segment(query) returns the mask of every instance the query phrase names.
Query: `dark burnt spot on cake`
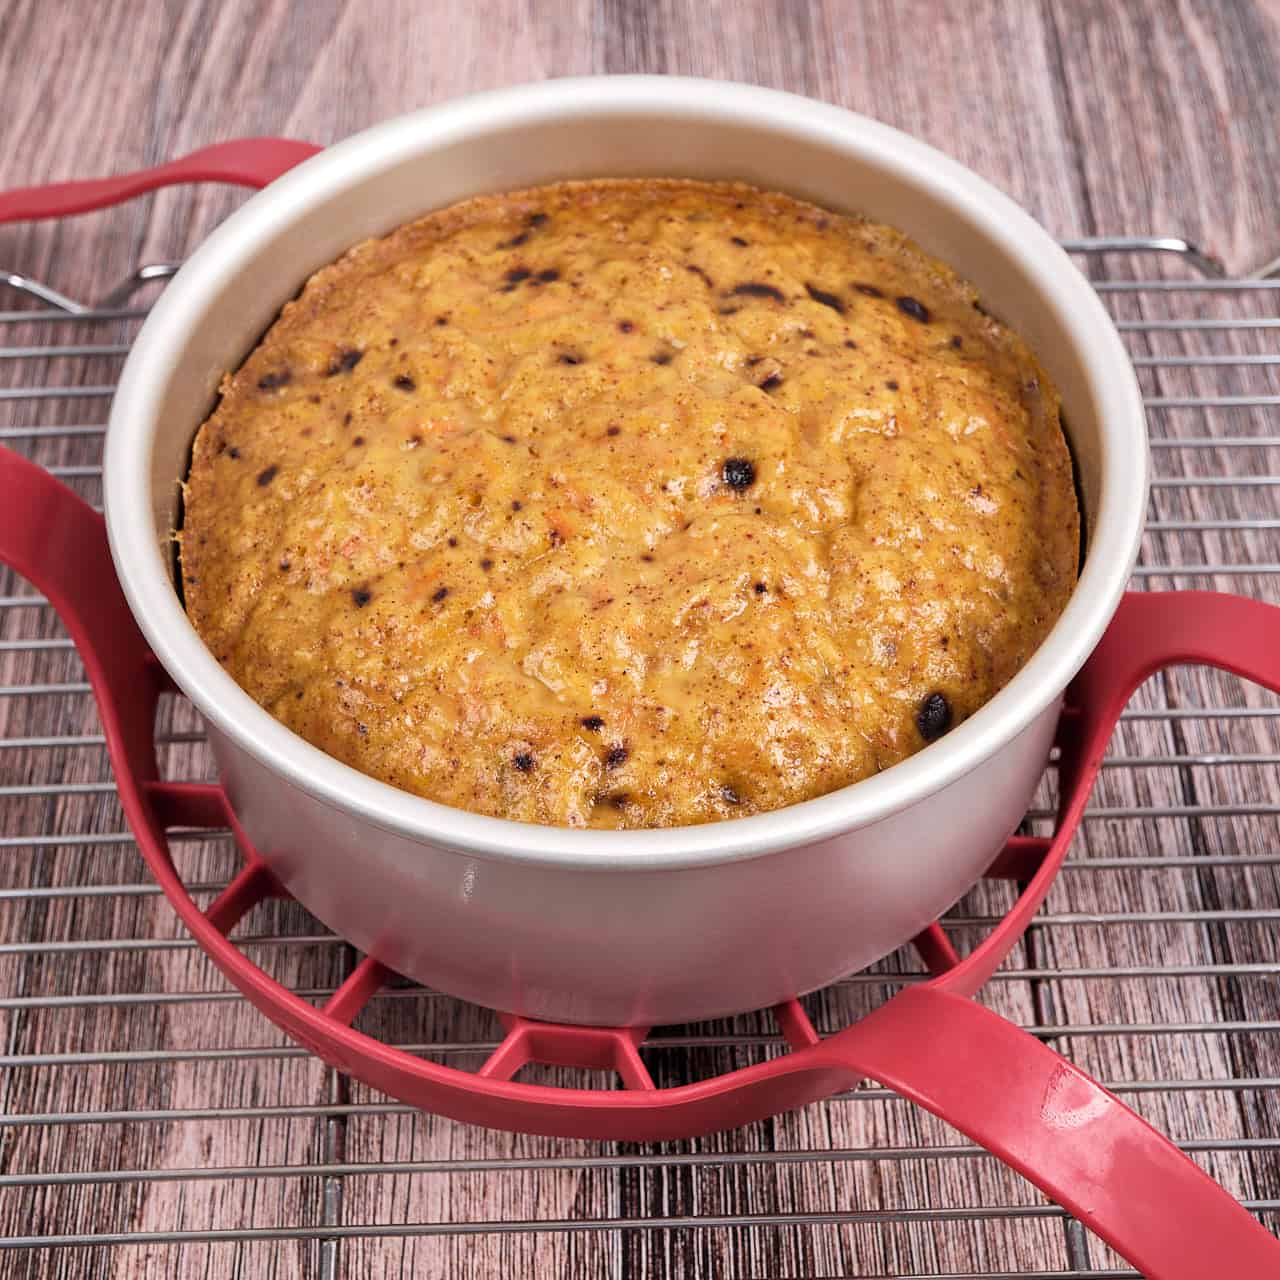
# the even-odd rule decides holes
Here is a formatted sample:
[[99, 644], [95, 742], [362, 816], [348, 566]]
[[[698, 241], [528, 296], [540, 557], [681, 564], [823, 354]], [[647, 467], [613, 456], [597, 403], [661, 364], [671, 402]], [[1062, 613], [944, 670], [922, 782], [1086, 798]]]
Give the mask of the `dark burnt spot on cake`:
[[518, 247], [526, 243], [530, 238], [528, 230], [519, 233], [507, 240], [499, 243], [498, 248], [502, 249]]
[[652, 363], [661, 366], [669, 365], [674, 357], [672, 352], [660, 351], [651, 355], [650, 359]]
[[368, 727], [365, 723], [358, 722], [356, 726], [357, 732], [361, 736], [367, 736], [368, 732]]
[[748, 357], [745, 363], [747, 367], [752, 368], [762, 362], [763, 356], [754, 356]]
[[256, 477], [257, 484], [262, 487], [269, 486], [279, 472], [279, 466], [274, 464], [263, 469]]
[[620, 332], [627, 334], [633, 332], [635, 327], [633, 322], [629, 320], [623, 320], [618, 323], [617, 327]]
[[352, 443], [354, 447], [358, 447], [363, 446], [366, 442], [364, 435], [358, 435], [353, 438]]
[[756, 594], [761, 595], [765, 594], [767, 591], [767, 584], [761, 580], [754, 583], [753, 589]]
[[731, 316], [737, 314], [740, 309], [741, 308], [725, 306], [718, 309], [718, 314], [725, 316]]
[[286, 559], [282, 559], [279, 563], [278, 567], [281, 572], [288, 572], [291, 567], [291, 563]]
[[606, 435], [610, 437], [617, 437], [621, 432], [621, 427], [617, 425], [610, 425], [606, 431]]
[[687, 271], [701, 279], [708, 288], [714, 288], [714, 284], [708, 273], [702, 268], [694, 264], [686, 264]]
[[564, 540], [564, 536], [558, 528], [553, 527], [548, 530], [548, 538], [550, 543], [553, 547], [562, 545]]
[[615, 809], [620, 811], [626, 808], [630, 802], [631, 798], [629, 794], [625, 792], [614, 792], [605, 796], [602, 801]]
[[548, 268], [538, 272], [535, 278], [536, 282], [542, 284], [555, 282], [560, 279], [560, 273], [558, 269], [554, 268]]
[[534, 227], [539, 227], [543, 226], [548, 222], [549, 218], [545, 212], [538, 211], [529, 215], [527, 221], [529, 226]]
[[721, 799], [727, 804], [733, 806], [739, 806], [742, 802], [742, 797], [738, 788], [732, 784], [726, 783], [721, 786], [720, 791]]
[[614, 769], [619, 767], [628, 760], [629, 750], [624, 744], [617, 744], [610, 748], [603, 759], [607, 769]]
[[267, 373], [259, 379], [257, 384], [258, 388], [264, 391], [276, 390], [289, 384], [292, 380], [292, 372], [286, 369]]
[[559, 363], [571, 366], [576, 366], [584, 363], [584, 357], [575, 352], [562, 352], [558, 357]]
[[449, 323], [449, 317], [443, 314], [437, 316], [434, 322], [437, 327], [446, 327]]
[[722, 465], [722, 477], [726, 485], [735, 490], [740, 491], [750, 487], [756, 481], [756, 472], [754, 464], [748, 459], [740, 457], [729, 457]]
[[447, 544], [452, 548], [456, 548], [458, 545], [458, 537], [450, 535], [447, 540]]
[[309, 402], [317, 405], [321, 403], [321, 398], [319, 394], [312, 393], [307, 396]]
[[511, 505], [511, 511], [516, 512], [521, 511], [523, 503], [519, 500], [512, 500]]
[[242, 457], [240, 450], [234, 446], [229, 446], [226, 450], [227, 457], [232, 460], [238, 460]]
[[893, 379], [889, 379], [884, 384], [887, 389], [895, 392], [899, 390], [899, 384], [897, 380]]
[[344, 413], [343, 422], [343, 426], [350, 426], [354, 417], [351, 412]]
[[844, 302], [838, 295], [822, 289], [810, 283], [806, 283], [806, 291], [810, 299], [822, 305], [834, 310], [839, 314], [844, 314], [845, 310]]
[[442, 585], [433, 592], [431, 599], [433, 603], [440, 603], [449, 595], [449, 588]]
[[369, 604], [372, 598], [372, 591], [366, 586], [352, 588], [351, 595], [354, 604], [356, 608], [364, 608]]
[[650, 563], [654, 562], [655, 557], [650, 553], [642, 553], [639, 558], [643, 562]]
[[511, 434], [504, 434], [500, 437], [503, 442], [510, 444], [514, 444], [517, 443], [517, 437]]
[[526, 774], [532, 771], [535, 764], [533, 755], [525, 751], [517, 751], [512, 758], [512, 762], [515, 768], [519, 771]]
[[731, 296], [766, 298], [782, 303], [786, 303], [786, 298], [782, 291], [775, 286], [760, 282], [749, 281], [735, 285], [730, 292]]
[[925, 742], [933, 742], [947, 732], [952, 724], [952, 710], [949, 702], [945, 695], [939, 692], [933, 692], [923, 700], [915, 718], [918, 731]]
[[768, 392], [773, 390], [782, 384], [783, 380], [781, 376], [775, 373], [768, 376], [758, 384], [761, 390]]
[[364, 352], [355, 348], [343, 348], [331, 361], [326, 371], [327, 376], [331, 377], [350, 372], [358, 365], [363, 358]]
[[739, 247], [746, 247], [750, 244], [746, 239], [737, 235], [730, 237], [731, 243]]
[[583, 728], [591, 732], [600, 732], [604, 726], [604, 719], [598, 715], [589, 715], [582, 718], [580, 722]]
[[963, 346], [961, 335], [953, 335], [950, 341], [950, 345], [952, 348], [958, 350]]
[[883, 292], [877, 286], [863, 282], [855, 282], [852, 286], [855, 291], [865, 296], [873, 298], [884, 298]]
[[896, 305], [902, 313], [922, 324], [930, 323], [931, 315], [927, 307], [914, 297], [903, 295], [896, 298]]
[[406, 374], [398, 374], [393, 381], [393, 385], [398, 389], [407, 392], [411, 392], [416, 390], [416, 383], [410, 375]]
[[514, 291], [519, 284], [529, 279], [532, 273], [528, 268], [516, 267], [505, 272], [504, 281], [500, 291], [505, 293]]

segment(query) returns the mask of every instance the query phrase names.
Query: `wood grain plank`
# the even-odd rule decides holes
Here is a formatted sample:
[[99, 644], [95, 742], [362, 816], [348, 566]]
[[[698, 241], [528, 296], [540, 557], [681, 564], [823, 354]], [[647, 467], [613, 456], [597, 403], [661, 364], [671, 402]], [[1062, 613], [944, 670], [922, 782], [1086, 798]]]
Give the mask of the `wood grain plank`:
[[1183, 234], [1219, 253], [1237, 271], [1249, 270], [1280, 250], [1275, 211], [1280, 193], [1280, 141], [1273, 126], [1276, 109], [1275, 64], [1280, 51], [1280, 12], [1274, 4], [1215, 4], [1211, 0], [1113, 5], [1097, 0], [1081, 3], [1048, 0], [1047, 11], [1061, 55], [1059, 77], [1069, 102], [1097, 234]]

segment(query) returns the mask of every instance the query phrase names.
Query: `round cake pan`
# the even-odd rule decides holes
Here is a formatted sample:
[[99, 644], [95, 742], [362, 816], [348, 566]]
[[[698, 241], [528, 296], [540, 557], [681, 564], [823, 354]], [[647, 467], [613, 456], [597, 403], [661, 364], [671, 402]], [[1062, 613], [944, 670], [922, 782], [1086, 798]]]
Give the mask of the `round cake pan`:
[[[224, 784], [238, 818], [281, 882], [322, 921], [390, 967], [464, 999], [545, 1019], [615, 1025], [689, 1021], [764, 1006], [823, 985], [884, 955], [936, 918], [974, 883], [1024, 814], [1044, 766], [1065, 688], [1099, 639], [1119, 601], [1138, 548], [1146, 502], [1147, 450], [1140, 391], [1117, 332], [1092, 289], [1048, 234], [998, 190], [931, 148], [883, 125], [830, 106], [765, 89], [660, 76], [552, 81], [473, 97], [386, 122], [327, 149], [270, 184], [219, 227], [175, 276], [146, 322], [125, 365], [110, 417], [104, 477], [109, 534], [118, 575], [141, 629], [175, 682], [204, 714]], [[465, 197], [564, 179], [606, 176], [674, 176], [745, 180], [896, 225], [976, 285], [987, 308], [1025, 337], [1060, 389], [1084, 507], [1087, 549], [1079, 584], [1058, 624], [1019, 674], [989, 703], [944, 738], [878, 776], [805, 803], [758, 816], [690, 828], [616, 832], [535, 826], [464, 812], [402, 792], [335, 761], [278, 723], [235, 684], [189, 625], [174, 584], [172, 536], [193, 435], [211, 408], [222, 373], [237, 366], [309, 275], [358, 241]]]

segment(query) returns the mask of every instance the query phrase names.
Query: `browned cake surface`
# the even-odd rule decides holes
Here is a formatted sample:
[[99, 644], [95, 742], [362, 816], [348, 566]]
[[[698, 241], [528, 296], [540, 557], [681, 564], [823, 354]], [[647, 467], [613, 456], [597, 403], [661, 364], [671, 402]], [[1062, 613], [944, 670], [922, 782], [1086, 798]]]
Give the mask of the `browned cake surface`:
[[312, 743], [373, 776], [445, 803], [503, 817], [576, 826], [671, 826], [749, 814], [819, 795], [893, 765], [981, 706], [1017, 671], [1059, 615], [1075, 582], [1079, 521], [1055, 389], [1021, 340], [977, 308], [973, 289], [895, 230], [738, 185], [667, 181], [591, 181], [468, 201], [357, 247], [312, 279], [234, 376], [196, 440], [180, 540], [187, 610], [226, 670], [265, 708]]

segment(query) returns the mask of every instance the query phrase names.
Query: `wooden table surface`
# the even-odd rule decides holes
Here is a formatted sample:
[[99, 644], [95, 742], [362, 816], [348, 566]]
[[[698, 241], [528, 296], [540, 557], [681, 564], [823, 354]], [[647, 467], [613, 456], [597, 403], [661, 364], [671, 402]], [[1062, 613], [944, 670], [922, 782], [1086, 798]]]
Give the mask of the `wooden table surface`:
[[[992, 1161], [954, 1152], [955, 1132], [872, 1090], [725, 1136], [649, 1149], [537, 1140], [480, 1131], [398, 1109], [359, 1085], [346, 1088], [233, 997], [154, 895], [127, 837], [86, 698], [28, 693], [0, 696], [0, 1232], [5, 1237], [135, 1235], [131, 1241], [0, 1250], [0, 1276], [525, 1276], [705, 1277], [1015, 1275], [1117, 1265]], [[327, 144], [382, 118], [470, 91], [558, 75], [647, 71], [733, 78], [793, 90], [867, 113], [934, 143], [1008, 191], [1059, 237], [1177, 234], [1217, 254], [1238, 276], [1280, 254], [1280, 5], [1276, 0], [938, 3], [636, 0], [192, 3], [7, 1], [0, 10], [0, 188], [126, 170], [237, 135], [281, 134]], [[1053, 1042], [1184, 1142], [1241, 1197], [1280, 1204], [1280, 902], [1276, 700], [1229, 679], [1190, 672], [1149, 683], [1119, 737], [1092, 819], [1038, 926], [982, 997], [1010, 1018], [1059, 1031]], [[1277, 299], [1265, 292], [1109, 294], [1143, 369], [1144, 390], [1160, 399], [1238, 397], [1251, 403], [1153, 408], [1158, 487], [1151, 516], [1199, 528], [1148, 536], [1144, 564], [1263, 565], [1280, 561], [1277, 531], [1239, 526], [1277, 516], [1275, 407], [1251, 401], [1277, 393]], [[0, 227], [0, 263], [81, 299], [97, 299], [140, 263], [179, 259], [243, 198], [242, 192], [198, 187], [63, 223]], [[0, 434], [96, 496], [99, 435], [64, 428], [103, 421], [105, 399], [38, 401], [0, 394]], [[270, 907], [243, 924], [259, 961], [296, 986], [330, 990], [351, 961], [297, 908]], [[360, 1024], [382, 1036], [444, 1047], [445, 1060], [473, 1066], [492, 1019], [413, 993], [378, 1003]], [[0, 679], [6, 687], [83, 678], [49, 611], [19, 606], [3, 612]], [[715, 1025], [653, 1052], [663, 1084], [750, 1059], [772, 1027], [765, 1017]], [[82, 358], [0, 360], [0, 386], [111, 383], [120, 360], [102, 352]], [[1140, 585], [1219, 587], [1280, 600], [1279, 577], [1258, 573], [1151, 574]], [[848, 983], [811, 1000], [816, 1020], [831, 1028], [884, 995], [889, 979]], [[403, 1233], [354, 1230], [336, 1247], [305, 1239], [215, 1239], [217, 1233], [324, 1226], [401, 1226]], [[1090, 266], [1099, 279], [1191, 278], [1185, 263], [1115, 256]], [[222, 842], [184, 845], [179, 862], [193, 880], [225, 880], [233, 858]], [[165, 755], [183, 777], [208, 770], [203, 746], [179, 740]], [[0, 349], [50, 342], [50, 326], [5, 322]], [[958, 908], [969, 918], [999, 910], [1009, 888], [983, 885]], [[136, 328], [123, 323], [56, 341], [125, 342]], [[1167, 364], [1192, 350], [1228, 363], [1189, 368]], [[1201, 329], [1166, 333], [1159, 321], [1192, 317]], [[753, 1221], [653, 1228], [671, 1218]], [[178, 732], [196, 727], [181, 705], [166, 712]], [[1219, 330], [1202, 322], [1242, 316], [1260, 323]], [[473, 1222], [527, 1224], [520, 1231], [462, 1229]], [[1231, 707], [1232, 716], [1196, 717], [1194, 706]], [[1246, 440], [1231, 448], [1169, 442]]]

